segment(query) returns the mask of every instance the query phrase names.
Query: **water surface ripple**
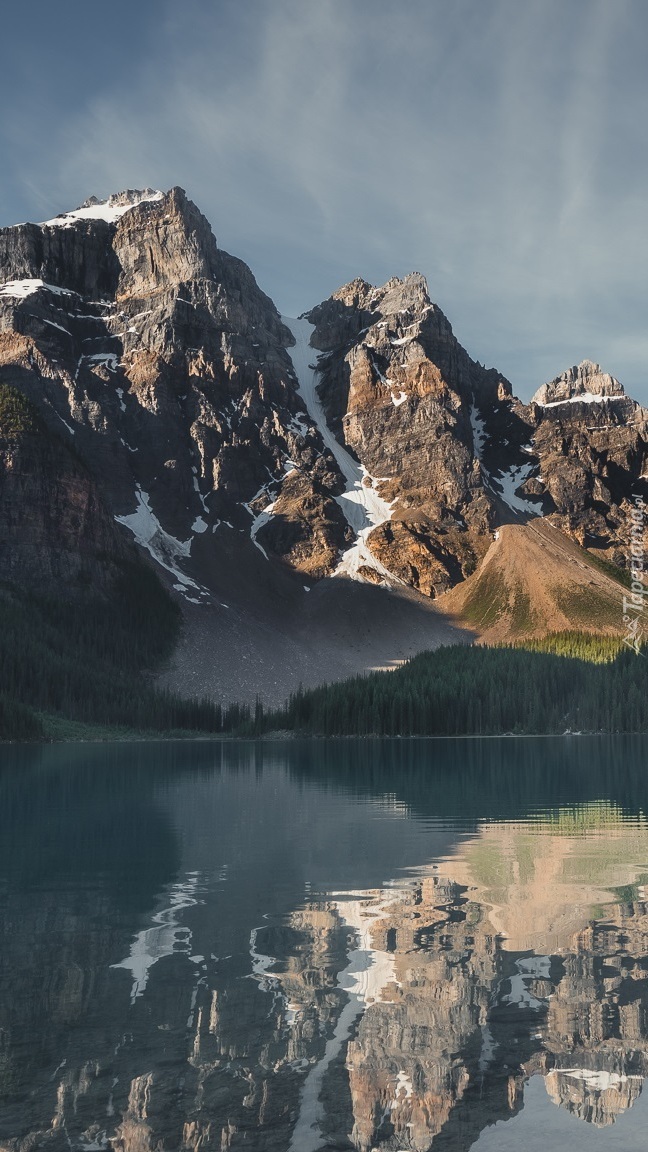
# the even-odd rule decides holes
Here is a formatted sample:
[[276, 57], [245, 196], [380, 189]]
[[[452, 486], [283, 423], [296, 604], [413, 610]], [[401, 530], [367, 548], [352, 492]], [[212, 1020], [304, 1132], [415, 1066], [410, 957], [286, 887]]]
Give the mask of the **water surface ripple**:
[[305, 741], [3, 747], [0, 756], [0, 1152], [107, 1150], [118, 1152], [319, 1152], [326, 1149], [391, 1152], [539, 1150], [645, 1150], [648, 1115], [648, 941], [648, 739], [571, 737], [551, 739]]

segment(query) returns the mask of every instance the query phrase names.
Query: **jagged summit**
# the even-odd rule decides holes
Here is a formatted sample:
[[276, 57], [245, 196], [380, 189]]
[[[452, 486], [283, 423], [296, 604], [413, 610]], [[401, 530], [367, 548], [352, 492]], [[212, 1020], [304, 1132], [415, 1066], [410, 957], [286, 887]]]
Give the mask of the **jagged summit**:
[[329, 351], [340, 344], [351, 341], [361, 333], [375, 326], [393, 326], [392, 337], [397, 338], [404, 334], [397, 328], [425, 319], [427, 313], [435, 313], [442, 317], [441, 311], [431, 301], [426, 280], [420, 273], [413, 272], [402, 278], [394, 277], [381, 286], [376, 286], [359, 277], [341, 286], [326, 300], [304, 314], [316, 327], [312, 345], [322, 351]]
[[37, 225], [42, 228], [65, 227], [72, 227], [82, 221], [91, 220], [102, 220], [108, 223], [114, 223], [122, 216], [132, 208], [142, 203], [159, 201], [163, 199], [165, 194], [158, 190], [148, 188], [141, 190], [134, 190], [130, 189], [111, 195], [105, 200], [101, 200], [94, 196], [89, 197], [75, 210], [62, 213], [51, 219]]
[[602, 369], [600, 365], [586, 359], [562, 373], [551, 381], [541, 386], [534, 395], [531, 402], [545, 406], [576, 401], [581, 403], [596, 402], [608, 397], [625, 397], [625, 392], [620, 382]]
[[419, 304], [427, 305], [431, 304], [427, 280], [421, 273], [412, 272], [402, 277], [392, 277], [382, 286], [373, 285], [362, 278], [358, 277], [342, 286], [332, 294], [332, 299], [349, 303], [354, 302], [354, 306], [374, 308], [380, 306], [385, 311], [385, 306], [399, 300], [405, 305], [411, 306]]
[[128, 208], [145, 201], [156, 201], [162, 199], [166, 193], [158, 189], [148, 187], [144, 189], [126, 189], [117, 193], [112, 193], [107, 199], [103, 200], [95, 196], [91, 196], [79, 206], [78, 210], [103, 205]]

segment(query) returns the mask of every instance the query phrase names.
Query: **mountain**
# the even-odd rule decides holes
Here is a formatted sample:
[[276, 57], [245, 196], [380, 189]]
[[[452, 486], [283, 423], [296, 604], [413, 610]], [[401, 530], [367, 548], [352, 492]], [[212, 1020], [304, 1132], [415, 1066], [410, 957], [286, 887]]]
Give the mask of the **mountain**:
[[622, 621], [621, 603], [624, 590], [611, 568], [602, 571], [592, 556], [558, 528], [551, 518], [535, 518], [524, 524], [507, 524], [498, 529], [477, 571], [443, 597], [444, 608], [458, 620], [465, 621], [487, 643], [505, 642], [572, 630], [589, 631], [604, 635], [618, 635]]
[[646, 472], [648, 411], [626, 397], [620, 384], [588, 360], [540, 389], [527, 406], [514, 397], [508, 380], [472, 360], [458, 343], [445, 316], [430, 300], [423, 277], [412, 275], [376, 290], [361, 280], [351, 283], [308, 314], [313, 327], [312, 344], [320, 350], [320, 393], [331, 427], [379, 481], [380, 493], [391, 501], [390, 517], [368, 534], [367, 546], [395, 575], [429, 595], [438, 595], [475, 570], [498, 526], [546, 517], [579, 544], [620, 566], [628, 564], [632, 501], [648, 495]]
[[297, 687], [396, 662], [423, 648], [474, 636], [475, 626], [443, 596], [481, 572], [500, 528], [503, 544], [540, 515], [554, 527], [543, 542], [554, 583], [569, 580], [575, 569], [559, 534], [616, 566], [628, 565], [633, 499], [647, 496], [648, 414], [597, 366], [586, 361], [540, 389], [528, 406], [515, 399], [510, 381], [469, 357], [417, 273], [378, 288], [356, 279], [298, 320], [283, 319], [244, 263], [220, 249], [204, 216], [179, 187], [166, 192], [129, 190], [38, 224], [26, 223], [0, 230], [0, 386], [27, 399], [40, 430], [40, 463], [27, 465], [27, 446], [20, 451], [33, 479], [21, 487], [5, 452], [0, 473], [0, 578], [40, 587], [70, 598], [79, 580], [105, 587], [114, 558], [136, 547], [183, 606], [185, 632], [165, 682], [186, 692], [277, 701]]
[[345, 522], [332, 496], [343, 483], [309, 420], [291, 380], [292, 367], [285, 348], [292, 338], [245, 265], [219, 250], [206, 220], [178, 188], [165, 195], [151, 192], [125, 193], [104, 204], [89, 203], [77, 211], [41, 225], [25, 224], [0, 233], [0, 263], [5, 282], [0, 291], [2, 380], [22, 389], [41, 410], [45, 421], [85, 459], [121, 522], [193, 600], [208, 597], [185, 570], [201, 570], [201, 554], [222, 550], [198, 545], [199, 536], [244, 530], [254, 545], [271, 478], [281, 486], [289, 459], [307, 479], [296, 498], [302, 520], [313, 525], [302, 564], [318, 575], [327, 568], [312, 559], [317, 540], [324, 552], [344, 546]]

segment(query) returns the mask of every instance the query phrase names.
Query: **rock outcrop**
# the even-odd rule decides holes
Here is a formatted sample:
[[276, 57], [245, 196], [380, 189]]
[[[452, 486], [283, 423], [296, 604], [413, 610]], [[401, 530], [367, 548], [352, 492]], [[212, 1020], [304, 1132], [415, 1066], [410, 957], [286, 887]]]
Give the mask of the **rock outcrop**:
[[115, 580], [127, 562], [138, 562], [135, 550], [123, 537], [101, 497], [92, 477], [79, 459], [58, 436], [48, 430], [35, 409], [20, 391], [0, 385], [0, 581], [68, 599], [90, 594], [109, 595]]
[[479, 462], [479, 439], [474, 423], [475, 405], [494, 409], [510, 405], [511, 385], [496, 372], [483, 369], [459, 345], [445, 316], [430, 300], [424, 279], [417, 273], [377, 289], [358, 279], [307, 314], [314, 327], [311, 343], [322, 352], [320, 394], [331, 428], [378, 483], [380, 494], [392, 504], [390, 520], [376, 527], [367, 538], [368, 547], [388, 572], [428, 595], [437, 595], [470, 573], [485, 550], [498, 517], [491, 497], [484, 485]]
[[624, 390], [619, 381], [603, 371], [600, 365], [586, 359], [539, 388], [532, 398], [532, 403], [543, 406], [567, 403], [588, 403], [601, 401], [604, 397], [619, 399], [625, 396]]
[[627, 396], [619, 382], [587, 360], [540, 388], [528, 406], [533, 425], [533, 448], [540, 464], [551, 520], [581, 545], [619, 566], [627, 569], [630, 560], [631, 512], [637, 501], [648, 500], [647, 458], [648, 454], [648, 411]]

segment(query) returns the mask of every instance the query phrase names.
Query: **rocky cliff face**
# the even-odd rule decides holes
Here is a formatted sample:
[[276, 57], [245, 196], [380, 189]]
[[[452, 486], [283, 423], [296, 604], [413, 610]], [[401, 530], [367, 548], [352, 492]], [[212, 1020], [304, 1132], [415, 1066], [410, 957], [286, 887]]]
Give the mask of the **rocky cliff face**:
[[0, 385], [0, 580], [52, 594], [72, 598], [89, 593], [109, 594], [114, 580], [126, 562], [136, 560], [135, 551], [123, 537], [105, 505], [91, 476], [79, 459], [57, 436], [48, 430], [35, 409], [19, 391]]
[[580, 544], [622, 567], [629, 566], [631, 511], [637, 498], [647, 499], [648, 411], [626, 396], [619, 382], [601, 370], [599, 365], [585, 361], [541, 388], [534, 396], [528, 409], [533, 425], [533, 448], [539, 461], [552, 521]]
[[645, 473], [648, 438], [648, 412], [626, 396], [620, 383], [587, 360], [541, 388], [527, 407], [514, 398], [509, 381], [471, 360], [454, 336], [449, 322], [431, 301], [423, 278], [414, 274], [376, 289], [362, 281], [354, 281], [307, 315], [314, 326], [312, 344], [321, 350], [319, 391], [332, 428], [371, 475], [380, 477], [380, 493], [391, 502], [389, 519], [369, 533], [367, 546], [389, 571], [428, 595], [438, 595], [474, 571], [499, 525], [547, 516], [579, 544], [624, 567], [628, 563], [630, 512], [635, 496], [648, 496]]
[[[46, 427], [90, 474], [96, 495], [123, 531], [156, 561], [163, 576], [185, 600], [217, 608], [268, 599], [264, 611], [282, 619], [303, 611], [303, 592], [330, 575], [390, 589], [392, 598], [410, 590], [435, 599], [476, 572], [502, 525], [546, 516], [575, 542], [620, 565], [628, 564], [632, 500], [647, 495], [648, 414], [597, 366], [586, 362], [541, 388], [529, 405], [520, 404], [506, 378], [470, 359], [417, 273], [377, 288], [354, 280], [298, 321], [283, 321], [246, 266], [219, 248], [206, 219], [178, 187], [168, 192], [128, 191], [45, 222], [0, 229], [0, 382], [28, 396]], [[86, 522], [97, 516], [97, 538], [111, 532], [88, 496]]]
[[218, 249], [208, 223], [179, 188], [167, 193], [126, 193], [40, 225], [25, 224], [0, 232], [0, 377], [25, 392], [39, 408], [45, 421], [71, 444], [85, 460], [122, 523], [194, 599], [204, 595], [187, 573], [200, 567], [195, 551], [214, 557], [230, 534], [245, 536], [248, 552], [263, 547], [256, 537], [274, 500], [282, 495], [280, 528], [272, 535], [273, 551], [314, 576], [326, 575], [349, 533], [333, 495], [343, 487], [332, 457], [327, 452], [298, 395], [286, 347], [292, 337], [244, 264]]
[[369, 550], [391, 574], [428, 595], [437, 595], [470, 573], [487, 546], [497, 519], [493, 500], [484, 485], [479, 460], [480, 434], [475, 413], [477, 404], [489, 411], [509, 410], [511, 391], [509, 382], [471, 360], [455, 338], [448, 320], [429, 298], [424, 278], [415, 274], [375, 289], [363, 281], [353, 281], [307, 315], [314, 326], [311, 343], [321, 351], [319, 391], [331, 428], [376, 481], [381, 495], [390, 505], [389, 516], [366, 537]]

